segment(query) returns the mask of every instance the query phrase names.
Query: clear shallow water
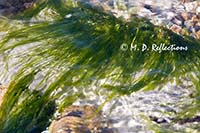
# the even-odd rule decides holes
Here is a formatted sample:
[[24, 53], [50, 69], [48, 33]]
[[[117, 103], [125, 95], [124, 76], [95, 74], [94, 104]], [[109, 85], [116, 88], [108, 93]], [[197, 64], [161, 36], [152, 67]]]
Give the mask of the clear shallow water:
[[[116, 98], [112, 99], [106, 103], [102, 110], [103, 115], [105, 119], [105, 123], [108, 123], [108, 121], [112, 121], [109, 127], [115, 128], [121, 133], [130, 133], [145, 132], [150, 133], [154, 131], [151, 129], [151, 125], [157, 123], [149, 121], [149, 117], [155, 117], [162, 121], [167, 121], [164, 123], [158, 125], [165, 129], [170, 129], [171, 131], [175, 131], [179, 130], [191, 132], [197, 132], [199, 131], [192, 128], [195, 123], [185, 124], [182, 125], [177, 123], [173, 123], [171, 120], [178, 114], [178, 112], [182, 111], [184, 107], [191, 104], [195, 100], [189, 96], [195, 91], [192, 84], [189, 79], [184, 79], [182, 83], [178, 86], [174, 83], [170, 83], [166, 85], [160, 90], [155, 90], [147, 92], [141, 92], [143, 91], [135, 92], [126, 96], [120, 96]], [[5, 71], [4, 67], [3, 58], [2, 54], [0, 64], [1, 69], [0, 70], [1, 74], [0, 76], [0, 80], [4, 85], [8, 85], [11, 77], [13, 75], [17, 72], [20, 67], [14, 65], [18, 59], [16, 55], [20, 55], [20, 53], [27, 52], [28, 49], [33, 47], [39, 44], [31, 44], [25, 47], [20, 47], [11, 51], [9, 60], [8, 64], [8, 71]], [[109, 92], [105, 91], [104, 89], [100, 89], [94, 85], [89, 88], [82, 89], [86, 98], [84, 99], [77, 99], [74, 105], [88, 105], [101, 106], [106, 100], [107, 96]], [[32, 84], [30, 88], [34, 88], [40, 80], [45, 73], [40, 73]], [[61, 101], [63, 97], [70, 95], [66, 93], [61, 96]], [[78, 89], [74, 88], [72, 91], [77, 92]], [[61, 103], [58, 99], [57, 104]]]
[[[152, 124], [157, 125], [155, 122], [149, 121], [149, 117], [153, 117], [158, 118], [158, 121], [166, 121], [158, 125], [159, 125], [164, 129], [173, 132], [177, 131], [182, 132], [187, 131], [192, 132], [196, 132], [199, 130], [192, 129], [191, 125], [174, 123], [171, 121], [182, 109], [188, 105], [193, 104], [191, 103], [195, 100], [189, 97], [193, 92], [192, 88], [187, 87], [192, 85], [189, 81], [184, 81], [184, 85], [180, 86], [170, 83], [165, 86], [160, 90], [156, 90], [145, 92], [139, 91], [141, 92], [132, 93], [131, 95], [123, 96], [118, 97], [113, 99], [106, 103], [102, 110], [106, 121], [112, 121], [112, 124], [108, 126], [117, 129], [121, 133], [135, 133], [141, 132], [149, 133], [155, 131], [150, 129], [152, 129]], [[92, 105], [97, 106], [102, 104], [106, 100], [104, 95], [97, 95], [89, 93], [86, 93], [86, 99], [78, 99], [73, 105]]]
[[[167, 124], [165, 123], [166, 126], [170, 127], [172, 131], [176, 131], [178, 129], [184, 129], [191, 133], [196, 131], [189, 127], [192, 125], [181, 125], [173, 123], [169, 123], [172, 121], [169, 119], [175, 117], [177, 112], [180, 112], [184, 106], [191, 104], [194, 99], [190, 98], [189, 95], [194, 92], [191, 88], [189, 91], [188, 87], [191, 82], [187, 81], [182, 86], [178, 86], [172, 83], [168, 84], [159, 91], [158, 90], [146, 92], [139, 92], [133, 93], [128, 96], [121, 96], [111, 100], [104, 105], [103, 112], [106, 121], [113, 120], [111, 127], [117, 128], [121, 133], [148, 132], [152, 132], [149, 127], [151, 124], [145, 119], [151, 116], [156, 117], [162, 120], [166, 120]], [[84, 93], [87, 98], [85, 99], [78, 99], [73, 105], [82, 105], [87, 104], [96, 105], [100, 105], [106, 100], [106, 96], [104, 91], [97, 93], [99, 94], [93, 93], [98, 88], [92, 87]], [[16, 56], [11, 56], [10, 60], [8, 64], [8, 71], [5, 76], [0, 75], [0, 81], [4, 84], [8, 84], [10, 80], [10, 76], [16, 73], [19, 68], [16, 66], [11, 68], [11, 64], [13, 64], [18, 60]], [[22, 48], [17, 49], [13, 50], [10, 54], [15, 54], [15, 52], [23, 52], [27, 51], [28, 47]], [[171, 6], [170, 1], [163, 1], [163, 3], [158, 1], [154, 4], [160, 4], [163, 6]], [[138, 5], [133, 2], [140, 3], [140, 1], [129, 1], [129, 6], [133, 6]], [[0, 66], [0, 73], [4, 71], [3, 68], [3, 63]], [[2, 54], [0, 61], [1, 64], [3, 61], [3, 56]], [[141, 1], [148, 3], [150, 1]], [[38, 80], [41, 78], [38, 75]], [[37, 84], [37, 79], [34, 84]], [[138, 6], [139, 8], [139, 3]]]
[[200, 3], [197, 1], [188, 1], [184, 2], [180, 0], [168, 0], [170, 1], [164, 0], [159, 1], [157, 0], [87, 0], [87, 2], [80, 0], [78, 0], [93, 6], [96, 8], [99, 7], [105, 11], [115, 15], [117, 17], [123, 18], [126, 21], [130, 21], [132, 17], [132, 16], [136, 16], [144, 18], [146, 18], [155, 25], [161, 26], [169, 29], [178, 34], [183, 35], [189, 35], [195, 38], [200, 39], [200, 23], [196, 18], [195, 20], [196, 16], [199, 20], [200, 8]]

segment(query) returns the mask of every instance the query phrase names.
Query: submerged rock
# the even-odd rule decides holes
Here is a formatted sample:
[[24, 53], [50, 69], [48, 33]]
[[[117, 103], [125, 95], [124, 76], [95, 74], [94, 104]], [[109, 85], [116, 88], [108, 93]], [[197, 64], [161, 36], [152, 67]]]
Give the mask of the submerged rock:
[[0, 16], [1, 14], [4, 15], [8, 15], [15, 14], [19, 12], [23, 11], [28, 8], [32, 7], [37, 0], [4, 0], [0, 1]]
[[[155, 131], [151, 128], [151, 124], [155, 124], [160, 127], [164, 130], [168, 130], [171, 132], [176, 132], [180, 127], [181, 129], [180, 133], [184, 130], [188, 129], [196, 131], [200, 130], [192, 127], [192, 125], [184, 125], [190, 123], [192, 124], [196, 122], [199, 124], [199, 117], [195, 117], [186, 119], [182, 119], [175, 121], [178, 114], [186, 107], [190, 105], [194, 102], [194, 99], [189, 97], [190, 95], [194, 93], [194, 89], [190, 81], [186, 79], [184, 79], [179, 86], [174, 83], [169, 83], [164, 86], [161, 90], [154, 90], [145, 92], [141, 91], [137, 92], [133, 92], [132, 94], [115, 98], [106, 103], [102, 110], [102, 113], [107, 120], [112, 120], [112, 124], [110, 127], [117, 129], [118, 132], [123, 133], [151, 132], [154, 133]], [[101, 105], [107, 99], [101, 95], [100, 96], [87, 94], [85, 99], [79, 99], [73, 104], [78, 106], [86, 104], [95, 105]]]
[[[173, 0], [167, 1], [163, 0], [159, 1], [155, 0], [136, 0], [138, 1], [130, 0], [131, 1], [121, 0], [117, 1], [113, 0], [103, 0], [105, 1], [97, 0], [86, 0], [88, 1], [80, 0], [76, 0], [85, 3], [89, 4], [97, 9], [98, 7], [106, 12], [108, 12], [119, 18], [120, 17], [124, 18], [127, 21], [131, 21], [132, 17], [136, 15], [140, 17], [143, 17], [148, 19], [155, 25], [163, 26], [167, 28], [180, 35], [189, 35], [197, 39], [200, 39], [199, 34], [200, 20], [199, 22], [200, 3], [199, 1], [185, 0]], [[111, 1], [114, 4], [110, 4]]]
[[53, 121], [50, 126], [50, 133], [114, 133], [114, 130], [106, 127], [104, 127], [102, 120], [101, 112], [98, 112], [96, 107], [87, 105], [81, 106], [74, 106], [74, 105], [65, 109], [64, 111], [58, 119]]

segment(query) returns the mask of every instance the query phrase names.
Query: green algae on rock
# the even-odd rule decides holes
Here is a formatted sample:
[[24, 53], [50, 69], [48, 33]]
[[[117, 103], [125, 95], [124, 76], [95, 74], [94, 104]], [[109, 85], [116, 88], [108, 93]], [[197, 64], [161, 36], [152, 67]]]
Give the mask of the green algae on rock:
[[[83, 4], [74, 2], [64, 4], [59, 0], [58, 3], [51, 0], [40, 2], [34, 9], [24, 13], [26, 19], [25, 23], [19, 23], [19, 28], [15, 29], [11, 27], [7, 29], [7, 33], [0, 42], [0, 54], [5, 54], [9, 58], [9, 52], [16, 48], [34, 43], [40, 43], [33, 48], [28, 49], [26, 53], [16, 53], [15, 56], [19, 56], [19, 64], [22, 64], [20, 70], [13, 78], [0, 108], [0, 132], [14, 132], [18, 133], [41, 132], [49, 123], [49, 119], [55, 111], [55, 101], [59, 99], [61, 102], [57, 106], [72, 104], [75, 99], [69, 96], [82, 96], [82, 90], [93, 85], [105, 90], [105, 95], [110, 96], [110, 91], [114, 96], [128, 94], [142, 89], [147, 90], [161, 87], [168, 82], [177, 81], [182, 77], [190, 77], [199, 94], [200, 87], [199, 85], [200, 73], [200, 54], [200, 42], [191, 38], [186, 36], [182, 37], [164, 28], [156, 26], [144, 19], [133, 17], [131, 21], [127, 22], [120, 18], [116, 18], [112, 15]], [[125, 51], [121, 49], [121, 44], [127, 44], [128, 47], [136, 43], [139, 47], [146, 43], [148, 47], [152, 44], [160, 44], [162, 43], [167, 45], [172, 44], [179, 46], [188, 47], [188, 51], [164, 51], [160, 53], [151, 51], [131, 51], [129, 49]], [[36, 23], [27, 22], [27, 18], [31, 18], [37, 15], [45, 7], [50, 8], [60, 15], [52, 21], [47, 21]], [[30, 86], [33, 82], [36, 76], [42, 72], [46, 73], [32, 90]], [[7, 21], [9, 26], [9, 21], [15, 20], [0, 20], [1, 21]], [[20, 20], [24, 16], [16, 17]], [[77, 92], [73, 91], [73, 87], [77, 89]], [[58, 6], [62, 3], [62, 9]]]

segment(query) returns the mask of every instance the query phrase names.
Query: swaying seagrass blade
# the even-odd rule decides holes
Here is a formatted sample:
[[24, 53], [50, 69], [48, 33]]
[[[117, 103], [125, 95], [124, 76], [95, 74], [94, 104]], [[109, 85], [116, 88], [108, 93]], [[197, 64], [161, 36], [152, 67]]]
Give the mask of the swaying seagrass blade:
[[[43, 1], [34, 8], [23, 14], [25, 17], [30, 18], [37, 16], [40, 11], [45, 8], [50, 8], [60, 16], [51, 22], [47, 21], [33, 24], [27, 23], [19, 23], [16, 29], [11, 22], [16, 20], [1, 19], [0, 21], [5, 25], [0, 29], [4, 29], [9, 32], [4, 36], [0, 42], [0, 54], [5, 54], [10, 59], [8, 52], [20, 47], [32, 44], [35, 46], [28, 48], [26, 53], [18, 53], [15, 56], [19, 57], [20, 70], [16, 76], [14, 76], [5, 98], [10, 100], [5, 100], [0, 108], [0, 129], [4, 132], [15, 132], [20, 133], [38, 131], [42, 131], [48, 124], [48, 118], [50, 118], [55, 108], [54, 100], [58, 99], [67, 93], [67, 95], [59, 106], [61, 108], [72, 103], [78, 97], [82, 96], [83, 89], [89, 89], [90, 85], [94, 85], [101, 89], [105, 89], [106, 93], [110, 92], [116, 95], [128, 94], [141, 89], [147, 90], [159, 88], [168, 83], [183, 77], [190, 77], [199, 94], [200, 58], [200, 42], [189, 37], [182, 37], [164, 28], [156, 26], [144, 19], [133, 17], [131, 21], [127, 22], [83, 4], [70, 2], [60, 7], [61, 1], [56, 2], [52, 0], [48, 1]], [[144, 51], [131, 49], [131, 46], [136, 45], [141, 48], [145, 44], [149, 47], [153, 44], [163, 44], [169, 45], [174, 44], [180, 47], [187, 47], [188, 51], [162, 51], [161, 53], [149, 50]], [[33, 89], [35, 91], [30, 91], [30, 85], [36, 76], [42, 72], [46, 73]], [[77, 88], [80, 92], [72, 92], [73, 87]], [[129, 48], [125, 50], [121, 49], [123, 44]], [[55, 91], [61, 88], [62, 92], [55, 94]], [[17, 125], [19, 119], [21, 121], [20, 125]], [[103, 79], [104, 83], [98, 83]], [[24, 97], [25, 100], [18, 100]], [[64, 16], [68, 14], [68, 18]], [[21, 15], [18, 19], [23, 17]]]

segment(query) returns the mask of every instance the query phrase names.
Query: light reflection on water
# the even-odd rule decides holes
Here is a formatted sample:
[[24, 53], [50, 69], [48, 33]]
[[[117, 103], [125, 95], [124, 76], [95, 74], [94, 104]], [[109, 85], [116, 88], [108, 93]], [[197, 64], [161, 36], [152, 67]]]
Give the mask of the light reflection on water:
[[[188, 129], [192, 131], [194, 129], [190, 129], [190, 125], [181, 125], [176, 123], [172, 123], [172, 119], [176, 116], [178, 112], [182, 111], [182, 107], [189, 105], [195, 100], [188, 96], [193, 93], [194, 90], [192, 88], [188, 89], [188, 86], [191, 85], [190, 81], [184, 81], [182, 87], [178, 86], [174, 83], [170, 83], [165, 86], [161, 90], [156, 90], [145, 92], [140, 91], [135, 93], [135, 92], [128, 96], [121, 96], [113, 99], [106, 103], [103, 109], [103, 115], [107, 121], [114, 121], [110, 127], [118, 129], [120, 133], [146, 132], [151, 132], [150, 128], [151, 122], [150, 123], [145, 119], [149, 119], [149, 117], [155, 117], [163, 121], [167, 122], [159, 125], [164, 128], [167, 124], [171, 131], [175, 131], [179, 128], [183, 129]], [[88, 94], [88, 93], [84, 95], [86, 95], [86, 99], [79, 99], [73, 104], [78, 105], [101, 105], [106, 99], [106, 97], [102, 95]]]
[[[145, 124], [145, 119], [142, 119], [141, 115], [149, 116], [153, 116], [157, 117], [161, 119], [165, 119], [169, 124], [170, 128], [174, 130], [178, 128], [187, 128], [186, 125], [174, 125], [174, 123], [170, 123], [170, 118], [173, 118], [176, 114], [176, 113], [181, 111], [181, 107], [192, 103], [193, 99], [189, 98], [189, 96], [193, 90], [187, 89], [187, 85], [184, 87], [177, 86], [176, 84], [168, 84], [160, 91], [156, 90], [147, 92], [141, 92], [133, 93], [128, 96], [123, 96], [113, 99], [106, 104], [103, 109], [103, 113], [106, 119], [114, 121], [112, 126], [119, 129], [120, 132], [123, 133], [145, 131], [150, 131], [148, 128], [148, 123]], [[100, 105], [104, 102], [106, 98], [103, 94], [104, 92], [98, 95], [91, 93], [96, 90], [92, 90], [90, 93], [86, 92], [85, 94], [87, 98], [85, 99], [78, 99], [73, 105], [82, 105], [87, 104], [96, 105]], [[177, 0], [170, 1], [166, 0], [162, 0], [162, 2], [159, 0], [143, 1], [145, 0], [135, 0], [125, 1], [127, 0], [122, 1], [118, 0], [122, 5], [126, 1], [125, 3], [128, 7], [135, 6], [139, 3], [143, 2], [151, 4], [152, 3], [168, 7], [174, 2], [177, 2]], [[11, 75], [15, 74], [18, 69], [18, 67], [14, 68], [10, 68], [6, 76], [0, 75], [0, 80], [2, 84], [8, 84]], [[3, 68], [2, 59], [0, 55], [0, 73], [3, 73]], [[10, 65], [16, 62], [16, 60], [11, 60]], [[22, 52], [21, 49], [17, 51]], [[118, 5], [115, 2], [114, 5]]]

